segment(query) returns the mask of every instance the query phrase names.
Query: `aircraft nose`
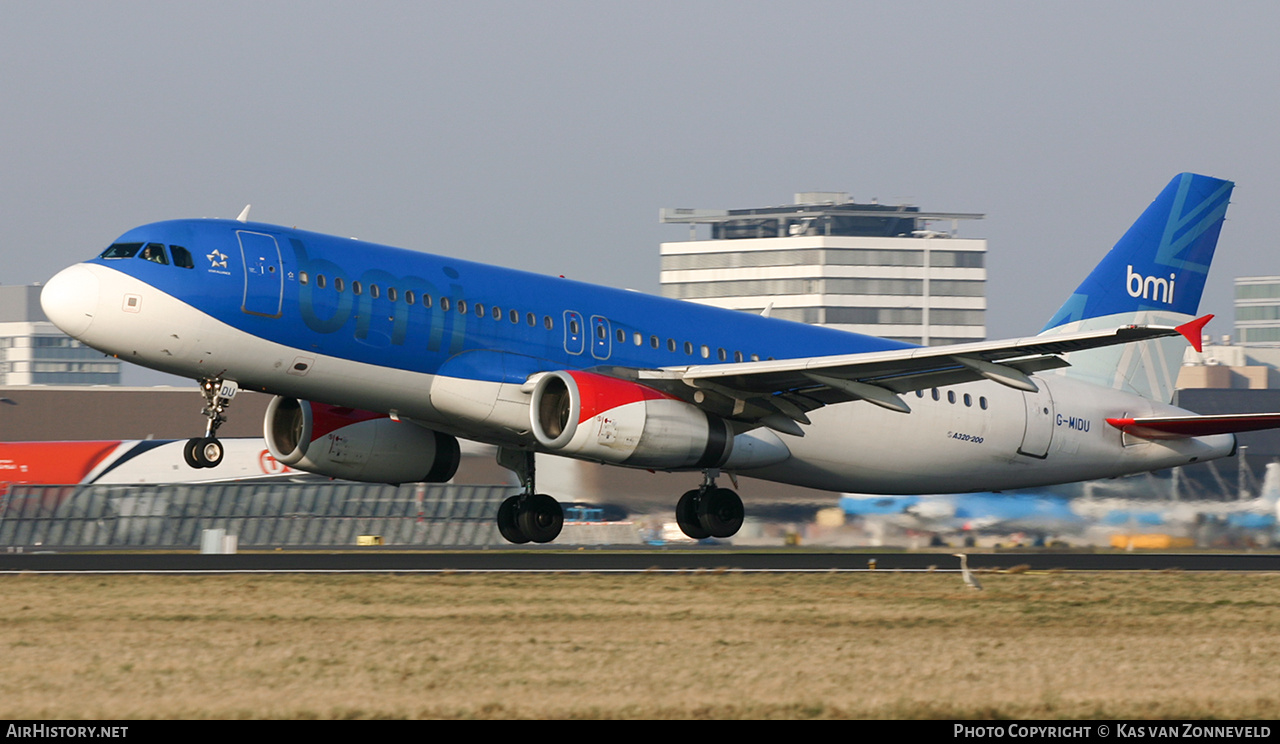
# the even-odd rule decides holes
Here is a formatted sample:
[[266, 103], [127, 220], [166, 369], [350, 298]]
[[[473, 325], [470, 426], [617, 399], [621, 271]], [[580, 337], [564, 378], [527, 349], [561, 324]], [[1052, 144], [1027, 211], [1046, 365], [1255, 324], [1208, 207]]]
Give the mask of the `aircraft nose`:
[[79, 264], [62, 270], [46, 283], [41, 293], [41, 305], [46, 316], [60, 329], [72, 337], [79, 338], [88, 330], [98, 310], [99, 292], [99, 278], [87, 267]]

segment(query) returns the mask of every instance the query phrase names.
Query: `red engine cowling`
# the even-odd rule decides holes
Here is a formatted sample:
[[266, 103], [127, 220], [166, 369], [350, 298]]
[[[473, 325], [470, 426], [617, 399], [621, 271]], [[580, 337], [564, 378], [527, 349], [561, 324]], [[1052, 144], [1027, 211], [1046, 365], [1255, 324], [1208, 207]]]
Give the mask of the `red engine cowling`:
[[454, 476], [460, 461], [460, 447], [455, 437], [424, 428], [412, 422], [391, 420], [387, 415], [277, 396], [268, 405], [264, 421], [264, 437], [271, 454], [281, 463], [300, 470], [335, 478], [378, 483], [445, 482]]
[[727, 461], [733, 450], [733, 433], [725, 421], [693, 405], [641, 384], [592, 373], [576, 371], [556, 371], [544, 375], [535, 382], [530, 411], [532, 432], [542, 446], [563, 455], [622, 465], [663, 469], [718, 468]]

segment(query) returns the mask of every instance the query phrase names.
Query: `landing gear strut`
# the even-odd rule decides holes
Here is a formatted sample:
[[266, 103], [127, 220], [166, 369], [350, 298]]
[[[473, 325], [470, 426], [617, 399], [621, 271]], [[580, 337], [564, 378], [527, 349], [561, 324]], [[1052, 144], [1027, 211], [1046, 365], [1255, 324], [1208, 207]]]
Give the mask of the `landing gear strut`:
[[744, 519], [744, 509], [740, 498], [733, 490], [716, 487], [715, 482], [718, 471], [709, 470], [704, 473], [704, 483], [700, 488], [688, 491], [680, 499], [676, 508], [676, 519], [680, 528], [688, 537], [699, 540], [710, 537], [721, 538], [731, 537], [739, 531]]
[[560, 534], [563, 524], [563, 512], [558, 502], [549, 495], [536, 493], [534, 473], [534, 452], [498, 448], [498, 463], [516, 473], [524, 489], [523, 493], [510, 497], [503, 502], [498, 510], [497, 521], [500, 534], [508, 541], [516, 544], [552, 542]]
[[205, 378], [200, 381], [201, 392], [206, 402], [202, 413], [207, 419], [205, 436], [189, 439], [183, 449], [184, 459], [191, 468], [212, 468], [221, 463], [224, 453], [223, 445], [216, 437], [217, 429], [226, 421], [225, 410], [238, 391], [238, 384], [233, 381], [225, 381], [221, 379]]

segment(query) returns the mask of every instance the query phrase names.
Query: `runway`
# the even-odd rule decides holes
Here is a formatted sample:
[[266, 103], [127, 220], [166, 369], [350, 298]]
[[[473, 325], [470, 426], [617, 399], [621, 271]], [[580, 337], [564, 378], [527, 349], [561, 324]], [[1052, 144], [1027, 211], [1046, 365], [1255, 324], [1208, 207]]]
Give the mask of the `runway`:
[[[694, 549], [618, 550], [505, 549], [462, 551], [398, 551], [384, 550], [323, 552], [281, 551], [214, 556], [188, 552], [78, 553], [0, 553], [0, 573], [451, 573], [476, 572], [608, 573], [679, 572], [802, 572], [935, 571], [960, 569], [958, 559], [946, 552], [878, 552]], [[1049, 552], [971, 552], [968, 565], [976, 571], [1017, 570], [1048, 571], [1179, 571], [1280, 572], [1280, 553], [1105, 553]]]

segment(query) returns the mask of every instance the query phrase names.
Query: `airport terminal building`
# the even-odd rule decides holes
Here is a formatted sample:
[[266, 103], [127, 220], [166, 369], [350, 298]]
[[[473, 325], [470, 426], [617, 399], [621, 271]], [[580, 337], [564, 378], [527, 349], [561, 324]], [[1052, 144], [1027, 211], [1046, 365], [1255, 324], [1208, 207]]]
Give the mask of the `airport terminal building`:
[[[809, 192], [795, 194], [795, 205], [732, 210], [662, 209], [660, 221], [689, 225], [689, 240], [661, 244], [661, 295], [756, 313], [767, 311], [771, 317], [821, 325], [928, 346], [979, 341], [985, 339], [986, 240], [955, 238], [955, 229], [960, 220], [982, 219], [982, 214], [920, 212], [919, 207], [854, 203], [844, 192]], [[699, 225], [709, 226], [709, 237], [699, 239]], [[949, 231], [929, 229], [937, 223], [949, 223]]]

